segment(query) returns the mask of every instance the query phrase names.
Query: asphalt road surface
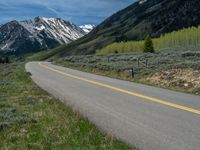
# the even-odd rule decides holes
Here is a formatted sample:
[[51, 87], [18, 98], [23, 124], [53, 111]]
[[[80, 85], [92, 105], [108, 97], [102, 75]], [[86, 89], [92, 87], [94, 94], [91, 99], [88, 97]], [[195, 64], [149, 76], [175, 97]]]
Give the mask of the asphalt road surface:
[[26, 70], [32, 74], [32, 78], [41, 88], [70, 106], [76, 111], [80, 112], [83, 116], [88, 118], [92, 122], [99, 128], [108, 134], [116, 137], [128, 143], [133, 145], [142, 150], [200, 150], [200, 97], [198, 96], [177, 92], [155, 87], [143, 85], [96, 75], [82, 72], [54, 65], [47, 62], [33, 62], [26, 64]]

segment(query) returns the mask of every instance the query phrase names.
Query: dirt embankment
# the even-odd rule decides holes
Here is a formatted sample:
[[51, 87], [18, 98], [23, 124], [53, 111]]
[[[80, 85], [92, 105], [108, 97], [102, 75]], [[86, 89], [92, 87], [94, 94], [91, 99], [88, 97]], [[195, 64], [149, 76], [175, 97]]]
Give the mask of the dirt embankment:
[[170, 69], [172, 70], [165, 71], [161, 71], [154, 74], [147, 78], [148, 81], [152, 83], [160, 86], [169, 87], [175, 87], [185, 89], [190, 92], [197, 94], [200, 94], [200, 70], [186, 69]]

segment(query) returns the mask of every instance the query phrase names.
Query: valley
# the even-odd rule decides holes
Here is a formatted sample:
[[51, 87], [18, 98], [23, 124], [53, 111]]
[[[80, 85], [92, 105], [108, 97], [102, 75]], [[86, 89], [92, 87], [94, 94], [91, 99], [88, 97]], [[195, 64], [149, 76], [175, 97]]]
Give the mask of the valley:
[[[199, 88], [200, 80], [199, 72], [200, 70], [200, 54], [199, 50], [200, 46], [199, 42], [199, 27], [192, 27], [168, 33], [158, 38], [152, 38], [153, 44], [155, 49], [155, 53], [143, 53], [144, 40], [138, 41], [131, 41], [114, 43], [96, 51], [96, 54], [92, 55], [75, 55], [63, 57], [65, 50], [66, 46], [58, 47], [60, 48], [50, 50], [47, 52], [41, 52], [31, 56], [26, 60], [44, 60], [46, 59], [55, 62], [55, 63], [63, 66], [97, 74], [104, 75], [116, 78], [157, 86], [165, 88], [187, 92], [195, 94], [200, 94], [200, 86]], [[148, 61], [147, 66], [142, 65], [138, 65], [138, 59], [144, 61]], [[134, 79], [132, 79], [130, 70], [134, 68], [136, 74]]]
[[[139, 0], [129, 3], [130, 5], [120, 10], [111, 11], [111, 7], [117, 7], [126, 1], [117, 2], [103, 1], [98, 6], [99, 0], [90, 2], [79, 8], [82, 4], [79, 0], [71, 2], [66, 1], [53, 3], [47, 10], [52, 12], [46, 16], [46, 12], [37, 17], [30, 15], [27, 19], [25, 15], [12, 20], [7, 16], [8, 21], [0, 24], [0, 149], [49, 149], [124, 150], [135, 149], [142, 150], [198, 150], [199, 146], [200, 132], [199, 124], [200, 106], [200, 7], [199, 0]], [[19, 7], [21, 5], [14, 5], [12, 9]], [[30, 10], [36, 8], [35, 3]], [[84, 14], [83, 10], [90, 13]], [[110, 16], [106, 12], [112, 12]], [[74, 11], [69, 12], [73, 7]], [[44, 2], [42, 6], [48, 3]]]

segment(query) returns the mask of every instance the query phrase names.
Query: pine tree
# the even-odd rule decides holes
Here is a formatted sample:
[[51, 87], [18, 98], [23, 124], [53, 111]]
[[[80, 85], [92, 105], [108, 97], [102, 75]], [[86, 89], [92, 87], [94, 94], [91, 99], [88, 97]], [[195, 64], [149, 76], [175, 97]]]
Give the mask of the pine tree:
[[5, 58], [5, 63], [10, 63], [9, 57], [7, 55]]
[[154, 52], [154, 48], [152, 40], [150, 36], [147, 36], [145, 39], [144, 44], [144, 48], [143, 52], [147, 53], [148, 52], [153, 53]]

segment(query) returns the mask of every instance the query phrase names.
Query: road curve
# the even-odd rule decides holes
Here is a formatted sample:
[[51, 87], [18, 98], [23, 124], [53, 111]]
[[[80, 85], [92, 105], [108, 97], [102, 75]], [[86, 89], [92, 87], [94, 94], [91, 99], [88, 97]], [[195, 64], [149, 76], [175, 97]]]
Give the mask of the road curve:
[[35, 83], [47, 92], [63, 101], [65, 103], [71, 106], [74, 110], [78, 111], [105, 132], [118, 138], [143, 150], [200, 150], [200, 97], [198, 96], [192, 95], [144, 85], [134, 83], [110, 78], [87, 73], [82, 72], [58, 66], [52, 64], [47, 62], [31, 62], [26, 64], [26, 70], [32, 74], [32, 78]]

